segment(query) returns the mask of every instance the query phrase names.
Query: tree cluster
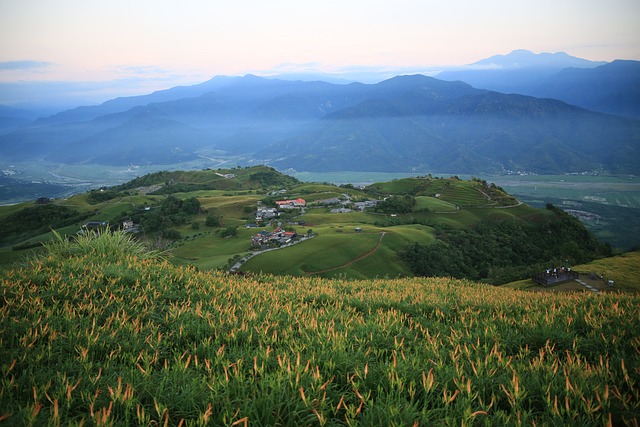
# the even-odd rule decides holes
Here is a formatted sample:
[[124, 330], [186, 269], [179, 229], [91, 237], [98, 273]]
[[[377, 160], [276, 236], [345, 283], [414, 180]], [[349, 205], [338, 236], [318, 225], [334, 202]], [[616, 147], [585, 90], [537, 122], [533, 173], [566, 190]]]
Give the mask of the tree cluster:
[[261, 187], [265, 188], [272, 187], [287, 187], [299, 182], [296, 178], [282, 174], [278, 172], [274, 169], [269, 169], [271, 170], [255, 172], [249, 176], [249, 180], [255, 182], [259, 183]]
[[601, 243], [575, 218], [552, 206], [547, 206], [553, 213], [550, 219], [535, 221], [524, 221], [520, 219], [508, 219], [504, 220], [486, 219], [467, 229], [456, 229], [440, 226], [435, 231], [437, 241], [429, 246], [414, 242], [398, 255], [410, 266], [413, 273], [420, 276], [448, 276], [475, 280], [498, 284], [529, 277], [533, 273], [551, 267], [562, 265], [568, 260], [570, 264], [588, 262], [598, 257], [611, 255], [611, 246]]
[[175, 231], [167, 231], [175, 227], [189, 223], [193, 215], [200, 213], [201, 209], [199, 201], [195, 198], [191, 198], [183, 200], [170, 195], [156, 208], [146, 211], [139, 211], [131, 215], [133, 221], [140, 224], [144, 232], [162, 232], [163, 236], [169, 238], [179, 238]]
[[391, 214], [397, 214], [408, 213], [412, 212], [417, 203], [415, 198], [411, 196], [407, 195], [393, 195], [378, 203], [374, 210], [380, 212]]
[[68, 226], [76, 222], [81, 221], [89, 217], [92, 213], [82, 213], [68, 207], [51, 204], [37, 205], [19, 210], [1, 219], [0, 224], [1, 233], [0, 242], [9, 242], [18, 238], [23, 239], [40, 234], [44, 233], [52, 229]]

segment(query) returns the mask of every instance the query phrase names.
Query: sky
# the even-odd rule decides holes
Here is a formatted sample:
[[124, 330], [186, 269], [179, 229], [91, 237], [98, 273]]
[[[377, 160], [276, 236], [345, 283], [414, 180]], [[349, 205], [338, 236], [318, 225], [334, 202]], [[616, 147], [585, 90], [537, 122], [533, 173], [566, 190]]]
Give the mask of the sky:
[[401, 74], [408, 71], [427, 73], [444, 68], [469, 64], [494, 55], [524, 49], [536, 52], [563, 52], [589, 60], [640, 59], [640, 0], [317, 0], [0, 0], [0, 104], [34, 103], [47, 97], [94, 103], [118, 96], [145, 93], [174, 86], [199, 83], [218, 75], [270, 75], [316, 71], [345, 76], [366, 72]]

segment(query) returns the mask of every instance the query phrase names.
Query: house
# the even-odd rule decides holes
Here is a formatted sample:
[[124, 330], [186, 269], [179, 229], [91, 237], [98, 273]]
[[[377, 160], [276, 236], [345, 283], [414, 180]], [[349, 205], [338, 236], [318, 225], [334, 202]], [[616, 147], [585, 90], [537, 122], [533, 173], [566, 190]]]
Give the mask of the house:
[[127, 233], [137, 233], [139, 230], [138, 225], [134, 224], [135, 223], [131, 220], [129, 219], [122, 222], [122, 230]]
[[348, 213], [352, 212], [352, 210], [348, 208], [336, 208], [330, 210], [330, 213]]
[[318, 200], [316, 203], [319, 205], [329, 205], [340, 204], [340, 202], [341, 202], [339, 198], [330, 198], [328, 199]]
[[44, 205], [49, 204], [52, 202], [51, 199], [50, 199], [46, 197], [40, 197], [34, 202], [39, 205]]
[[274, 202], [279, 206], [277, 207], [285, 209], [297, 208], [306, 206], [306, 201], [301, 198], [297, 198], [299, 199], [291, 200], [286, 200], [278, 201]]
[[359, 211], [363, 211], [367, 208], [371, 208], [376, 206], [379, 201], [377, 200], [366, 200], [368, 201], [360, 202], [355, 202], [354, 205]]
[[251, 242], [253, 246], [259, 246], [271, 244], [284, 244], [291, 243], [294, 238], [298, 236], [296, 232], [286, 232], [279, 227], [278, 227], [271, 232], [264, 230], [251, 237]]
[[76, 233], [79, 234], [83, 234], [87, 232], [94, 231], [99, 231], [105, 229], [109, 226], [109, 222], [91, 221], [82, 225], [80, 230]]
[[100, 229], [100, 228], [108, 226], [108, 222], [91, 221], [82, 225], [82, 229], [93, 230]]
[[273, 218], [278, 216], [279, 214], [276, 208], [270, 208], [262, 209], [264, 208], [261, 208], [257, 209], [256, 217], [256, 221], [261, 221], [264, 219], [268, 219]]

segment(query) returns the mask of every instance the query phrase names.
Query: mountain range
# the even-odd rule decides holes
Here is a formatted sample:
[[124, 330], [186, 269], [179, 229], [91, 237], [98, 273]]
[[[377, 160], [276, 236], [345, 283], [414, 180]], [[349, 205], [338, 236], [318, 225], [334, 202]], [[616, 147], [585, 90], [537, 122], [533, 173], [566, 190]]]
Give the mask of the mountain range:
[[438, 74], [437, 78], [449, 81], [463, 81], [475, 87], [506, 93], [514, 93], [543, 98], [553, 98], [590, 110], [629, 117], [640, 118], [640, 65], [639, 61], [616, 60], [610, 63], [590, 61], [573, 57], [561, 52], [553, 54], [534, 54], [528, 51], [519, 50], [507, 55], [497, 55], [456, 70], [449, 70]]
[[[509, 55], [493, 57], [462, 70], [443, 72], [436, 78], [419, 75], [400, 76], [374, 84], [353, 83], [347, 84], [266, 78], [249, 75], [242, 77], [216, 77], [199, 85], [172, 88], [147, 95], [114, 99], [97, 106], [81, 107], [31, 121], [27, 115], [11, 116], [11, 109], [0, 109], [0, 157], [12, 162], [46, 160], [55, 162], [115, 165], [144, 164], [168, 165], [194, 159], [210, 151], [244, 158], [247, 164], [265, 163], [283, 170], [312, 171], [352, 171], [493, 173], [516, 170], [540, 173], [559, 173], [595, 171], [638, 174], [640, 170], [640, 61], [620, 61], [598, 64], [561, 54], [537, 55], [518, 50]], [[512, 88], [490, 87], [501, 81]]]

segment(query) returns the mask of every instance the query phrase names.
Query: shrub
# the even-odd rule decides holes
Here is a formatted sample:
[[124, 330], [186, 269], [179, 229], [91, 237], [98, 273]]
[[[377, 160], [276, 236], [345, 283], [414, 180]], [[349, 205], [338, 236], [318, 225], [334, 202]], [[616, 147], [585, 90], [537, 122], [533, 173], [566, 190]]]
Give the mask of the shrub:
[[78, 235], [66, 238], [53, 229], [54, 240], [44, 243], [45, 252], [37, 257], [53, 257], [61, 259], [73, 257], [89, 256], [107, 261], [124, 259], [129, 256], [133, 256], [144, 259], [165, 259], [168, 253], [149, 249], [131, 235], [122, 231], [109, 232], [105, 230], [91, 231]]
[[221, 237], [231, 237], [236, 235], [237, 233], [237, 226], [229, 226], [227, 227], [221, 231]]

